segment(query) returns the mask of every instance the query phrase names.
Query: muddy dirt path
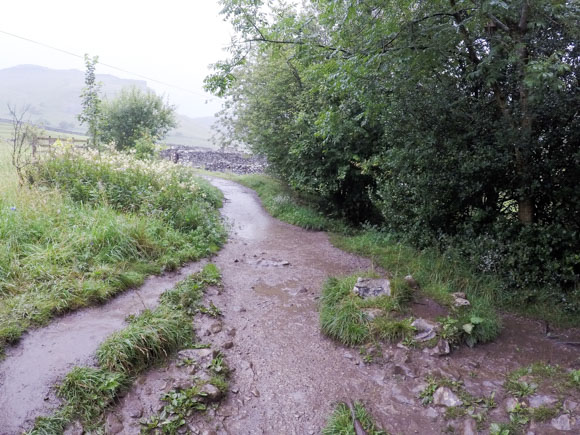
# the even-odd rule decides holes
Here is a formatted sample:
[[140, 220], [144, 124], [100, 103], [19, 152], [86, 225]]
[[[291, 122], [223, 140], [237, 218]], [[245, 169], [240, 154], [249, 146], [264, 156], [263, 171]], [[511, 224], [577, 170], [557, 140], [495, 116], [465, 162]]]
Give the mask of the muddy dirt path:
[[[430, 373], [464, 380], [466, 389], [476, 395], [489, 394], [501, 386], [508, 371], [537, 360], [578, 367], [580, 355], [576, 349], [557, 344], [545, 338], [541, 324], [510, 317], [505, 318], [505, 332], [495, 343], [470, 349], [461, 348], [449, 357], [431, 357], [422, 351], [386, 346], [372, 363], [367, 364], [357, 350], [345, 348], [320, 335], [317, 309], [321, 286], [328, 276], [349, 274], [372, 267], [368, 260], [348, 254], [333, 247], [324, 233], [306, 231], [273, 219], [263, 210], [255, 193], [230, 181], [216, 179], [212, 182], [224, 192], [226, 200], [222, 213], [232, 224], [231, 240], [213, 260], [222, 270], [224, 289], [219, 293], [215, 292], [209, 298], [224, 313], [219, 327], [215, 328], [216, 320], [208, 317], [195, 320], [201, 340], [221, 349], [233, 371], [229, 394], [217, 410], [193, 419], [189, 426], [191, 433], [246, 434], [319, 434], [337, 400], [362, 400], [381, 426], [394, 434], [425, 434], [440, 433], [450, 424], [443, 416], [445, 409], [438, 407], [423, 407], [417, 395], [425, 386], [425, 376]], [[139, 419], [156, 412], [160, 406], [159, 397], [173, 386], [171, 367], [154, 370], [138, 379], [134, 388], [113, 412], [116, 431], [128, 434], [139, 433]], [[497, 400], [500, 405], [489, 418], [506, 421], [502, 392], [497, 392]], [[470, 420], [455, 422], [459, 434], [466, 426], [467, 434], [474, 423]], [[437, 315], [439, 310], [421, 304], [422, 316]]]
[[53, 385], [65, 375], [75, 365], [95, 365], [94, 355], [99, 344], [114, 331], [121, 329], [126, 325], [125, 318], [130, 314], [137, 314], [145, 308], [154, 308], [158, 303], [158, 296], [188, 275], [201, 269], [206, 262], [200, 262], [188, 265], [178, 271], [150, 278], [138, 289], [128, 291], [101, 306], [78, 311], [58, 319], [46, 327], [34, 330], [24, 336], [18, 345], [7, 350], [5, 360], [0, 362], [0, 434], [16, 434], [31, 428], [35, 417], [45, 414], [56, 408], [60, 403], [54, 394]]
[[[210, 429], [222, 434], [318, 434], [336, 402], [342, 400], [362, 400], [381, 426], [394, 434], [422, 434], [441, 433], [450, 423], [443, 418], [444, 408], [422, 406], [417, 397], [425, 385], [424, 377], [431, 373], [464, 380], [466, 389], [476, 395], [489, 394], [500, 387], [508, 371], [537, 360], [580, 368], [578, 349], [560, 345], [546, 338], [541, 324], [510, 317], [505, 318], [505, 333], [494, 343], [473, 349], [461, 348], [449, 357], [432, 357], [420, 351], [385, 346], [371, 364], [365, 362], [357, 349], [348, 349], [320, 335], [317, 309], [321, 286], [328, 276], [349, 274], [373, 267], [369, 261], [343, 252], [333, 247], [324, 233], [306, 231], [273, 219], [263, 210], [255, 193], [233, 182], [218, 179], [211, 181], [225, 193], [226, 201], [222, 212], [232, 225], [230, 241], [213, 260], [223, 272], [223, 291], [211, 293], [208, 298], [224, 313], [219, 327], [215, 328], [215, 319], [204, 317], [196, 320], [198, 334], [202, 340], [222, 349], [233, 372], [228, 396], [217, 410], [194, 418], [190, 423], [191, 432], [198, 433]], [[82, 311], [60, 319], [48, 327], [34, 331], [23, 339], [20, 345], [9, 350], [6, 360], [0, 364], [0, 434], [14, 434], [29, 426], [32, 418], [49, 410], [57, 404], [49, 386], [76, 364], [91, 364], [98, 344], [113, 331], [122, 327], [125, 315], [143, 309], [141, 298], [151, 307], [160, 293], [200, 267], [197, 263], [173, 275], [151, 278], [139, 296], [130, 292], [101, 307]], [[115, 416], [113, 433], [136, 434], [140, 432], [140, 419], [158, 411], [160, 395], [172, 388], [173, 363], [167, 368], [157, 368], [140, 377], [133, 388], [109, 414]], [[495, 398], [500, 405], [489, 418], [506, 419], [504, 398], [500, 392]], [[460, 434], [463, 423], [454, 422]], [[422, 306], [424, 316], [430, 311]]]

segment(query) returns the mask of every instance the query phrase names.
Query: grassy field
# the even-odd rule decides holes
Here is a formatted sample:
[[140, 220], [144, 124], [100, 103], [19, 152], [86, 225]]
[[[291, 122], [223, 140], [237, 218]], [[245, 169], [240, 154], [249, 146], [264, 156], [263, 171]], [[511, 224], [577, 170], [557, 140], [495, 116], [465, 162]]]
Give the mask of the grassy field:
[[29, 328], [45, 324], [54, 316], [89, 305], [99, 303], [128, 288], [141, 284], [146, 276], [164, 270], [170, 270], [187, 261], [198, 259], [217, 251], [226, 237], [217, 209], [221, 204], [221, 193], [204, 181], [194, 178], [188, 170], [161, 162], [143, 162], [128, 156], [106, 153], [85, 157], [69, 154], [45, 161], [31, 168], [28, 174], [35, 184], [20, 186], [10, 163], [9, 147], [4, 142], [0, 147], [0, 353], [7, 344], [15, 342]]

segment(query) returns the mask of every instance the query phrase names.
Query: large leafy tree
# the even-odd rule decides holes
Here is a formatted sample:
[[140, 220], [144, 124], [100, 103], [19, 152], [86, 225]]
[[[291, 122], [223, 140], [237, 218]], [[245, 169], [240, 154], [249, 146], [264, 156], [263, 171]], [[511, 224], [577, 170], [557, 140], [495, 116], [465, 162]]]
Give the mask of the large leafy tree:
[[299, 11], [284, 4], [254, 0], [222, 0], [223, 12], [238, 32], [231, 45], [231, 58], [218, 64], [206, 83], [214, 92], [231, 96], [228, 119], [233, 134], [269, 158], [275, 170], [297, 188], [318, 194], [330, 205], [361, 221], [372, 214], [373, 207], [381, 213], [384, 225], [422, 245], [452, 243], [463, 246], [482, 268], [509, 270], [513, 278], [518, 267], [528, 268], [523, 279], [574, 284], [580, 272], [580, 192], [576, 186], [580, 175], [580, 103], [578, 78], [580, 73], [580, 6], [573, 0], [413, 0], [320, 0], [307, 2]]
[[110, 100], [105, 100], [102, 105], [102, 119], [100, 125], [101, 134], [104, 142], [114, 142], [117, 149], [122, 150], [135, 147], [136, 142], [144, 138], [154, 141], [162, 139], [169, 131], [177, 125], [174, 107], [167, 103], [162, 98], [151, 91], [143, 91], [135, 87], [123, 89], [117, 98]]

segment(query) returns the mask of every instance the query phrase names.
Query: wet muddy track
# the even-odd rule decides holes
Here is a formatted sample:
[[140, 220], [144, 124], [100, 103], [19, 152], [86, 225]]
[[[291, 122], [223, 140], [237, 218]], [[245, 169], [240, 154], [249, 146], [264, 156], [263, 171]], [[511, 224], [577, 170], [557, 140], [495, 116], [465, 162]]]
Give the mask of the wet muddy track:
[[[221, 332], [208, 333], [209, 325], [201, 318], [197, 327], [199, 338], [219, 347], [231, 342], [223, 352], [232, 370], [231, 391], [210, 422], [200, 416], [199, 427], [209, 427], [225, 434], [318, 434], [336, 402], [350, 399], [363, 401], [380, 425], [394, 434], [439, 433], [448, 426], [440, 410], [423, 407], [417, 397], [424, 384], [424, 376], [432, 372], [464, 380], [474, 393], [483, 394], [501, 385], [506, 373], [520, 365], [539, 360], [578, 368], [578, 349], [558, 344], [546, 338], [540, 324], [511, 317], [505, 319], [506, 332], [494, 343], [470, 349], [463, 347], [447, 358], [433, 358], [419, 351], [409, 351], [391, 346], [385, 347], [382, 358], [366, 365], [356, 349], [348, 349], [320, 335], [317, 307], [322, 285], [327, 276], [349, 274], [372, 267], [370, 261], [341, 251], [331, 245], [325, 233], [306, 231], [271, 218], [263, 209], [254, 192], [230, 181], [213, 179], [212, 183], [224, 192], [226, 199], [222, 212], [231, 225], [231, 239], [213, 260], [223, 273], [223, 290], [208, 297], [223, 312]], [[169, 276], [152, 278], [147, 284], [153, 288], [148, 299], [130, 292], [101, 307], [81, 311], [58, 320], [49, 326], [29, 333], [17, 347], [10, 349], [0, 368], [0, 434], [16, 433], [30, 426], [31, 419], [57, 405], [49, 387], [75, 364], [91, 364], [98, 344], [114, 330], [122, 328], [127, 314], [143, 309], [141, 298], [151, 305], [161, 292], [201, 266], [196, 264]], [[137, 404], [149, 412], [147, 405], [132, 390], [113, 412], [123, 426], [121, 433], [139, 433], [139, 424], [129, 409]], [[138, 388], [163, 394], [157, 369], [138, 379]], [[124, 298], [133, 300], [128, 310]], [[172, 385], [165, 378], [163, 389]]]

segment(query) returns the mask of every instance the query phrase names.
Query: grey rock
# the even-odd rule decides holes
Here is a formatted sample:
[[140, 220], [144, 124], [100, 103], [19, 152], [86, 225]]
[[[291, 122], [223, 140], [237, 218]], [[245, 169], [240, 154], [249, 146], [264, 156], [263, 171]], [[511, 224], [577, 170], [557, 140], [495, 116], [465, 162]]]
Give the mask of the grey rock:
[[452, 293], [452, 295], [454, 299], [453, 303], [455, 307], [465, 306], [469, 306], [470, 302], [466, 299], [466, 297], [465, 293], [461, 292], [454, 292], [456, 293]]
[[556, 398], [550, 396], [542, 395], [538, 395], [536, 394], [529, 397], [528, 400], [529, 407], [534, 408], [538, 408], [544, 406], [550, 406], [554, 404], [558, 401]]
[[219, 400], [222, 396], [222, 394], [220, 390], [212, 384], [206, 383], [201, 387], [200, 392], [205, 394], [206, 399], [213, 402]]
[[172, 385], [172, 389], [185, 390], [186, 390], [190, 389], [194, 387], [196, 383], [194, 379], [190, 377], [187, 378], [174, 380]]
[[217, 432], [214, 430], [205, 430], [200, 434], [203, 435], [217, 435]]
[[563, 402], [563, 407], [565, 410], [572, 411], [576, 410], [577, 406], [578, 408], [578, 403], [574, 401], [567, 399]]
[[406, 365], [396, 365], [394, 366], [393, 367], [393, 373], [394, 375], [403, 376], [410, 378], [416, 378], [417, 376], [414, 370], [410, 367]]
[[210, 171], [231, 172], [238, 174], [242, 174], [263, 173], [267, 165], [267, 161], [263, 157], [255, 156], [250, 156], [235, 152], [231, 152], [215, 151], [202, 147], [174, 146], [161, 152], [161, 156], [174, 162], [194, 167], [203, 168]]
[[415, 335], [414, 340], [418, 342], [423, 342], [431, 340], [436, 337], [437, 333], [439, 329], [439, 323], [429, 321], [425, 319], [419, 318], [413, 321], [412, 326], [417, 330], [417, 334]]
[[232, 328], [228, 330], [226, 334], [231, 337], [234, 337], [235, 336], [237, 331], [236, 330], [235, 328]]
[[178, 352], [178, 359], [190, 359], [196, 361], [198, 361], [212, 357], [213, 352], [211, 349], [206, 348], [202, 349], [185, 349]]
[[551, 420], [551, 426], [560, 431], [570, 431], [571, 429], [571, 422], [570, 418], [568, 414], [564, 414], [560, 416]]
[[429, 418], [433, 420], [436, 420], [439, 416], [439, 414], [435, 408], [431, 407], [429, 407], [424, 411], [424, 415]]
[[114, 435], [122, 432], [124, 428], [122, 423], [120, 419], [117, 415], [111, 413], [106, 417], [105, 430], [106, 435]]
[[448, 355], [450, 352], [450, 346], [447, 340], [441, 339], [440, 339], [435, 347], [429, 350], [429, 354], [432, 356], [441, 356]]
[[433, 404], [443, 406], [450, 407], [461, 406], [463, 403], [456, 394], [451, 391], [448, 387], [439, 387], [435, 392], [433, 398]]
[[231, 349], [233, 347], [234, 343], [232, 341], [228, 341], [224, 343], [223, 346], [224, 349]]
[[367, 320], [371, 321], [378, 317], [381, 317], [385, 315], [385, 311], [381, 309], [377, 308], [364, 308], [360, 310]]
[[477, 428], [476, 421], [471, 418], [469, 418], [464, 421], [462, 434], [465, 435], [477, 435]]
[[359, 277], [353, 289], [353, 292], [364, 299], [381, 296], [391, 296], [390, 280], [386, 279], [379, 279], [363, 278]]

